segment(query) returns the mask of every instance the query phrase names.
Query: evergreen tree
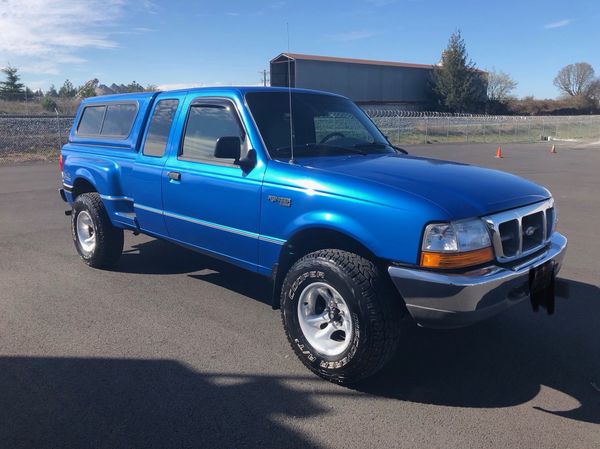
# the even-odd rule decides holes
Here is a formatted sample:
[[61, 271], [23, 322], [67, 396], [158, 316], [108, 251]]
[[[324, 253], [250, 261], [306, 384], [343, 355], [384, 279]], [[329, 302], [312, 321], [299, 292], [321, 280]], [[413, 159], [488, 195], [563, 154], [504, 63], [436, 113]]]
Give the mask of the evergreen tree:
[[96, 96], [96, 93], [94, 87], [90, 85], [87, 84], [80, 87], [77, 94], [78, 97], [85, 98]]
[[473, 111], [485, 98], [485, 82], [473, 63], [468, 57], [465, 44], [459, 30], [451, 35], [447, 47], [442, 54], [441, 64], [435, 68], [433, 79], [434, 83], [433, 90], [442, 106], [452, 112], [460, 112]]
[[0, 82], [0, 97], [7, 100], [22, 100], [24, 97], [24, 84], [20, 82], [20, 75], [18, 75], [18, 69], [10, 65], [0, 70], [6, 77], [5, 81]]
[[76, 96], [77, 91], [72, 84], [69, 79], [66, 79], [59, 91], [58, 94], [60, 97], [67, 98], [72, 98]]
[[83, 85], [78, 88], [77, 97], [82, 98], [86, 98], [96, 96], [96, 88], [99, 84], [99, 80], [98, 79], [94, 79], [88, 81]]
[[57, 105], [55, 98], [51, 96], [47, 95], [45, 96], [44, 96], [41, 102], [42, 107], [46, 110], [52, 112], [56, 111]]
[[135, 92], [143, 92], [145, 91], [144, 87], [135, 81], [133, 81], [133, 82], [127, 85], [126, 88], [126, 92], [132, 93]]
[[58, 97], [58, 93], [53, 83], [49, 88], [46, 94], [47, 96], [52, 97]]

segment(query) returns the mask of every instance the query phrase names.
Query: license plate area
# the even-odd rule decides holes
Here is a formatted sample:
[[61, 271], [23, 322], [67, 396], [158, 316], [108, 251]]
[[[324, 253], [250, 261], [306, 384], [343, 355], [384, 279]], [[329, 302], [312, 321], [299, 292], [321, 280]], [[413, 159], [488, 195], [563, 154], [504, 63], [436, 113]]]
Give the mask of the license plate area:
[[529, 284], [530, 296], [533, 309], [537, 311], [541, 305], [550, 314], [554, 313], [555, 299], [555, 263], [553, 259], [539, 266], [530, 269], [529, 276]]

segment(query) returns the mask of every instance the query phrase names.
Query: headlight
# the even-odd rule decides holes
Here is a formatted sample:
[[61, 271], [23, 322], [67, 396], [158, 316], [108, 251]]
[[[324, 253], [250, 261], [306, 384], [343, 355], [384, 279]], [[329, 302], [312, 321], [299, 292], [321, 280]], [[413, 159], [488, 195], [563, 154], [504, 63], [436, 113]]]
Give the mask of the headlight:
[[479, 219], [472, 219], [448, 223], [431, 224], [426, 227], [424, 232], [421, 256], [421, 265], [430, 268], [459, 268], [476, 265], [487, 262], [493, 259], [493, 253], [489, 233], [484, 222]]

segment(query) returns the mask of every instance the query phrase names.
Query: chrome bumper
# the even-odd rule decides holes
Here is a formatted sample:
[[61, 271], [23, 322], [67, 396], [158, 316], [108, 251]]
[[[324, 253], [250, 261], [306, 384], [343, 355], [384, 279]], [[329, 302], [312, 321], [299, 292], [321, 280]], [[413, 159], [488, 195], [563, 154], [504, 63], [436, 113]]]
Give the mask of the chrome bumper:
[[539, 266], [550, 260], [555, 260], [555, 274], [560, 270], [564, 257], [568, 239], [556, 231], [552, 236], [547, 247], [543, 253], [521, 264], [517, 263], [510, 267], [491, 266], [460, 274], [435, 272], [395, 266], [389, 266], [388, 271], [392, 280], [405, 301], [409, 312], [418, 324], [424, 327], [447, 328], [462, 327], [490, 317], [516, 304], [529, 297], [529, 273], [532, 268]]

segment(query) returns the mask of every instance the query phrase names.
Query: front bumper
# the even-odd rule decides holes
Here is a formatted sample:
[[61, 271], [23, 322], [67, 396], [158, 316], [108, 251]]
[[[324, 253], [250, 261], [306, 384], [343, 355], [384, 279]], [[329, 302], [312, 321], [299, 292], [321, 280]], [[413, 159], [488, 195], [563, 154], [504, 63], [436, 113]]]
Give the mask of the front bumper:
[[550, 260], [554, 260], [555, 274], [560, 270], [564, 257], [568, 239], [556, 231], [552, 236], [546, 249], [540, 254], [524, 262], [518, 262], [510, 267], [494, 265], [459, 274], [427, 271], [419, 269], [390, 266], [388, 270], [392, 280], [405, 301], [408, 310], [417, 323], [423, 327], [444, 328], [463, 327], [492, 316], [520, 302], [529, 297], [529, 273], [532, 268], [539, 266]]

